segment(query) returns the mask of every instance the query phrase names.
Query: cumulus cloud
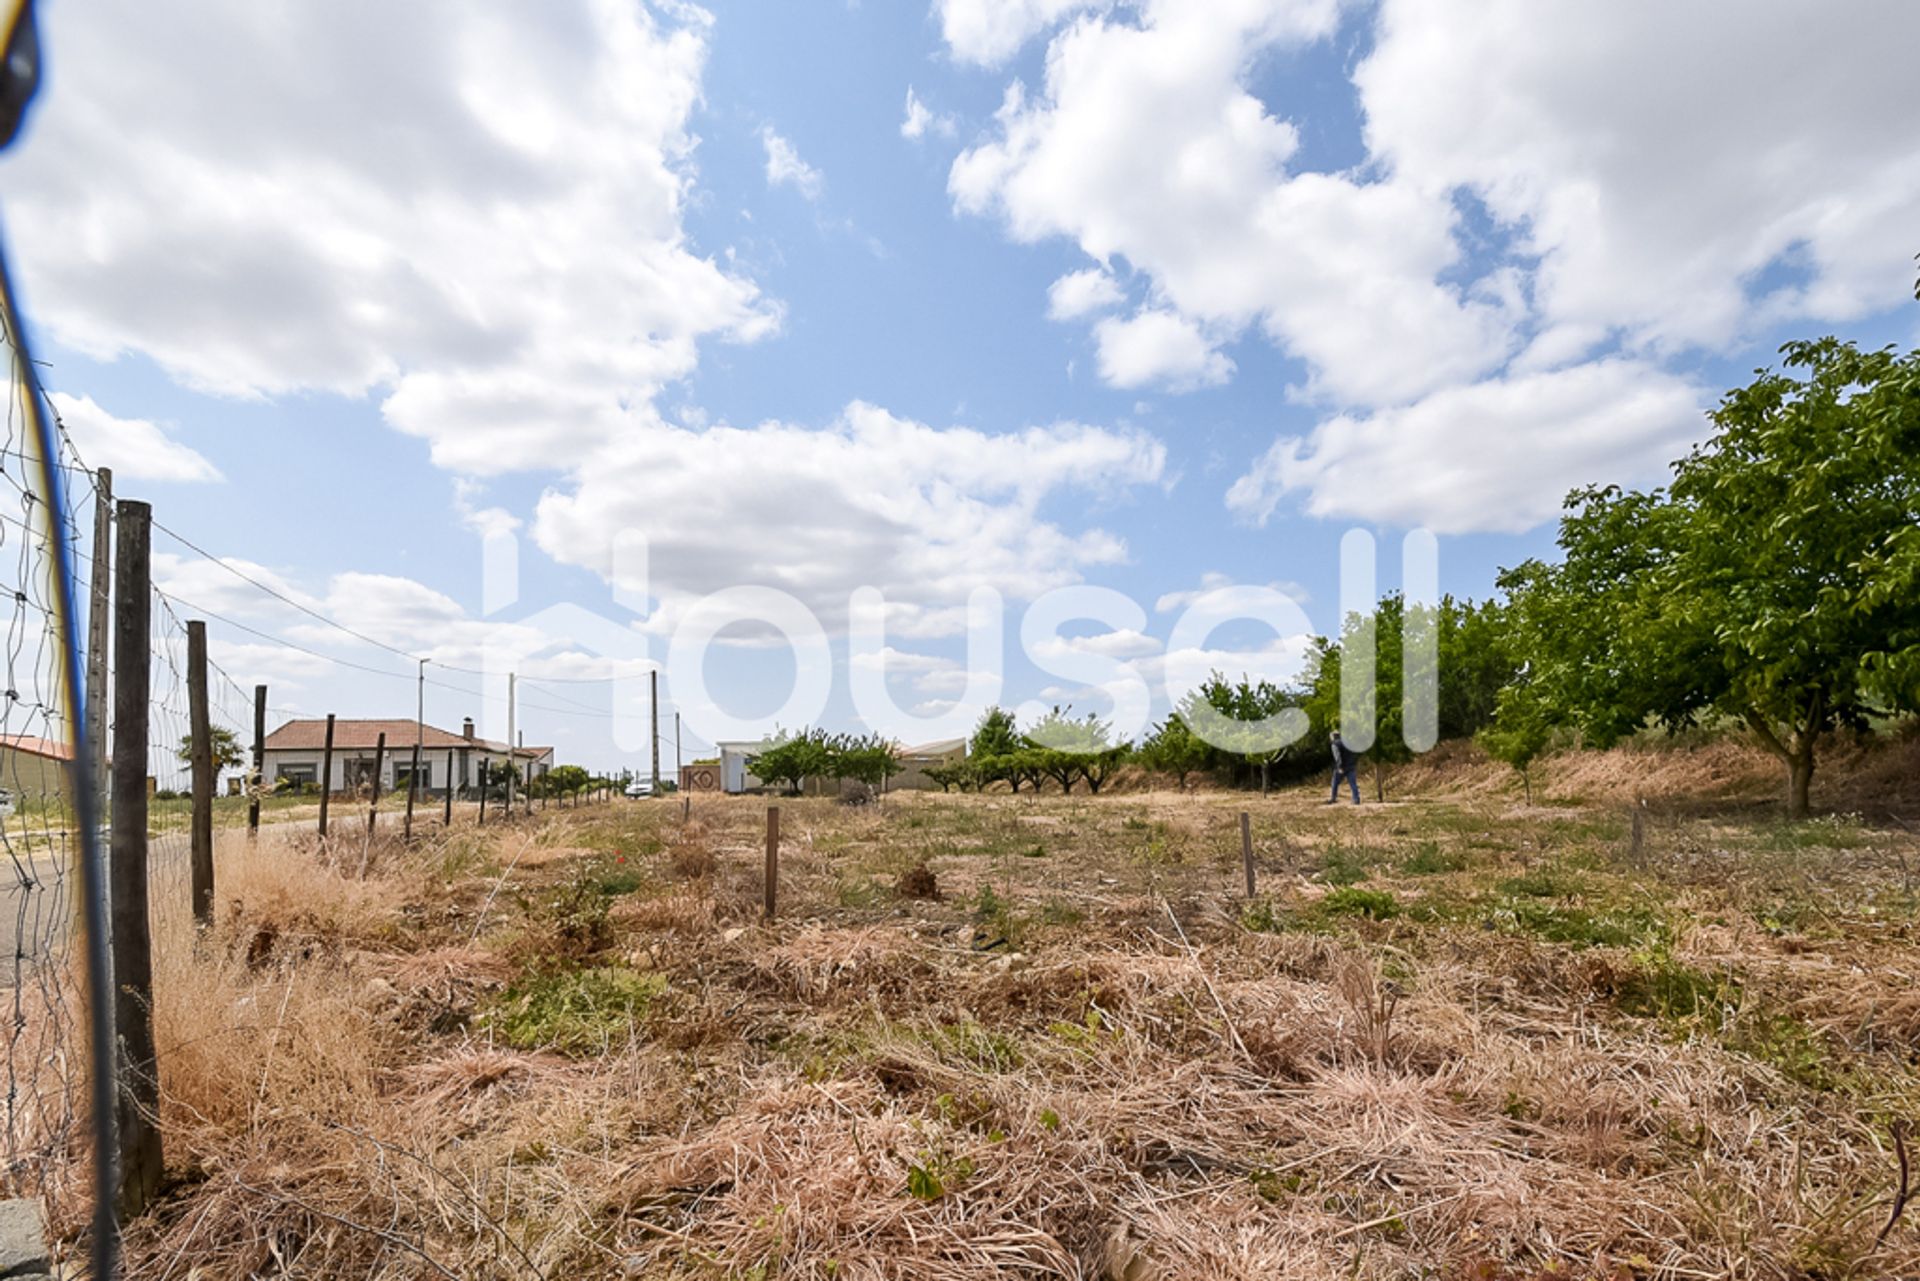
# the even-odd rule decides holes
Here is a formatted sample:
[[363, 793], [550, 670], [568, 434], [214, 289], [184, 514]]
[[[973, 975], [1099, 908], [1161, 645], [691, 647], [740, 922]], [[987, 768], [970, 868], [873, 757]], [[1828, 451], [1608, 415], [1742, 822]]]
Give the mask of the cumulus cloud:
[[943, 35], [952, 52], [961, 60], [987, 66], [996, 65], [1013, 56], [1029, 40], [1073, 12], [1107, 7], [1111, 0], [937, 0]]
[[[1760, 323], [1786, 318], [1843, 320], [1901, 304], [1911, 279], [1914, 209], [1920, 206], [1920, 133], [1911, 126], [1920, 102], [1910, 54], [1920, 35], [1920, 8], [1880, 2], [1824, 10], [1814, 39], [1802, 10], [1791, 4], [1594, 5], [1548, 23], [1524, 0], [1389, 0], [1380, 11], [1375, 49], [1356, 71], [1370, 151], [1403, 181], [1430, 192], [1467, 187], [1522, 237], [1521, 254], [1540, 258], [1531, 286], [1550, 360], [1575, 355], [1617, 333], [1636, 349], [1720, 348]], [[1786, 279], [1760, 286], [1765, 268], [1787, 266]]]
[[1127, 318], [1107, 318], [1095, 326], [1101, 376], [1113, 386], [1132, 389], [1159, 383], [1177, 390], [1224, 383], [1235, 369], [1232, 361], [1214, 349], [1198, 324], [1174, 311], [1150, 308]]
[[[1204, 6], [1157, 0], [1085, 5], [957, 2], [942, 6], [943, 28], [956, 58], [990, 66], [1047, 32], [1044, 81], [1008, 84], [992, 135], [953, 162], [948, 190], [960, 212], [996, 218], [1015, 241], [1070, 240], [1101, 267], [1123, 259], [1151, 300], [1128, 320], [1049, 302], [1050, 316], [1091, 320], [1104, 379], [1119, 386], [1201, 387], [1233, 376], [1221, 349], [1256, 332], [1305, 366], [1296, 397], [1328, 408], [1312, 439], [1283, 438], [1231, 493], [1234, 510], [1259, 519], [1296, 488], [1309, 512], [1371, 515], [1456, 529], [1513, 529], [1552, 515], [1568, 482], [1650, 472], [1696, 429], [1695, 395], [1672, 370], [1691, 352], [1726, 353], [1783, 320], [1840, 321], [1893, 309], [1910, 283], [1911, 212], [1920, 202], [1920, 135], [1906, 125], [1920, 102], [1906, 54], [1920, 35], [1920, 10], [1891, 4], [1852, 6], [1809, 44], [1803, 14], [1790, 5], [1697, 4], [1676, 15], [1642, 5], [1586, 6], [1574, 21], [1542, 25], [1526, 0], [1388, 0], [1357, 18], [1374, 26], [1372, 49], [1352, 75], [1367, 158], [1343, 173], [1301, 171], [1295, 123], [1278, 117], [1248, 87], [1263, 55], [1327, 38], [1342, 18], [1335, 0], [1231, 0]], [[1525, 436], [1529, 449], [1452, 420], [1454, 407], [1486, 405]], [[1488, 227], [1465, 253], [1467, 210]], [[1430, 460], [1436, 471], [1368, 459]]]
[[[1203, 572], [1198, 587], [1167, 592], [1157, 598], [1154, 607], [1156, 613], [1167, 613], [1197, 607], [1207, 611], [1226, 606], [1235, 600], [1244, 586], [1229, 575], [1216, 571]], [[1306, 588], [1297, 582], [1283, 580], [1266, 583], [1265, 589], [1281, 593], [1303, 607], [1312, 599]]]
[[1314, 516], [1429, 527], [1442, 534], [1484, 530], [1521, 532], [1558, 514], [1567, 491], [1579, 484], [1659, 480], [1661, 463], [1706, 433], [1701, 391], [1682, 378], [1640, 361], [1624, 358], [1500, 378], [1437, 393], [1409, 406], [1331, 418], [1305, 437], [1282, 437], [1228, 490], [1227, 506], [1243, 519], [1264, 524], [1288, 494], [1301, 491], [1304, 511]]
[[1035, 646], [1035, 657], [1046, 658], [1083, 654], [1118, 659], [1132, 659], [1159, 653], [1163, 646], [1162, 641], [1133, 628], [1120, 628], [1105, 632], [1082, 636], [1053, 636]]
[[738, 583], [777, 587], [796, 596], [831, 627], [843, 626], [853, 588], [871, 584], [887, 594], [890, 626], [906, 634], [954, 634], [964, 629], [964, 603], [971, 590], [986, 585], [1018, 600], [1079, 579], [1086, 568], [1123, 561], [1126, 544], [1099, 526], [1074, 528], [1040, 515], [1044, 502], [1067, 492], [1095, 499], [1158, 483], [1165, 469], [1165, 446], [1143, 433], [1064, 423], [998, 435], [967, 428], [934, 428], [857, 401], [824, 431], [775, 422], [748, 428], [719, 425], [697, 432], [653, 420], [581, 471], [572, 492], [550, 492], [539, 502], [532, 528], [537, 544], [554, 559], [613, 575], [613, 538], [628, 529], [647, 539], [650, 577], [644, 588], [663, 606], [649, 625], [665, 628], [693, 597]]
[[760, 135], [765, 155], [765, 171], [768, 184], [775, 187], [785, 185], [792, 186], [809, 200], [817, 199], [824, 189], [824, 177], [819, 171], [802, 159], [794, 145], [770, 126], [762, 126]]
[[913, 87], [909, 86], [906, 97], [903, 120], [900, 128], [901, 136], [911, 140], [918, 140], [930, 131], [945, 136], [952, 136], [956, 127], [953, 118], [947, 115], [934, 113], [919, 97]]
[[[1121, 256], [1151, 281], [1156, 305], [1137, 320], [1148, 332], [1181, 338], [1186, 359], [1163, 364], [1103, 358], [1103, 373], [1119, 386], [1135, 386], [1159, 378], [1181, 387], [1217, 382], [1231, 371], [1219, 360], [1196, 355], [1194, 337], [1203, 331], [1223, 341], [1256, 328], [1309, 362], [1315, 390], [1346, 402], [1391, 403], [1485, 372], [1512, 348], [1510, 299], [1438, 282], [1461, 256], [1452, 231], [1457, 215], [1446, 197], [1389, 179], [1290, 171], [1299, 130], [1271, 114], [1245, 83], [1260, 52], [1316, 39], [1333, 31], [1339, 8], [1332, 0], [1237, 0], [1208, 6], [1153, 0], [1107, 16], [1083, 18], [1051, 40], [1042, 93], [1011, 85], [997, 117], [998, 136], [960, 154], [949, 173], [949, 190], [960, 211], [999, 217], [1014, 238], [1029, 242], [1062, 235], [1102, 263]], [[1103, 322], [1102, 344], [1127, 337], [1115, 322]]]
[[1102, 268], [1091, 268], [1070, 273], [1057, 278], [1049, 288], [1049, 317], [1058, 321], [1073, 320], [1117, 306], [1124, 301], [1125, 295], [1112, 275]]
[[224, 477], [205, 456], [168, 436], [164, 428], [149, 420], [120, 418], [103, 409], [90, 397], [54, 392], [49, 394], [59, 420], [65, 425], [80, 454], [90, 467], [109, 467], [121, 479], [182, 482], [218, 481]]
[[686, 6], [670, 21], [644, 6], [575, 1], [542, 7], [539, 20], [438, 0], [395, 11], [371, 1], [267, 9], [239, 0], [167, 6], [116, 1], [50, 9], [46, 43], [62, 51], [60, 84], [36, 116], [34, 135], [6, 160], [9, 224], [37, 319], [62, 343], [101, 359], [142, 351], [188, 387], [256, 398], [306, 389], [381, 396], [388, 421], [431, 442], [436, 463], [473, 474], [547, 467], [623, 430], [626, 408], [692, 371], [702, 338], [750, 340], [771, 331], [779, 315], [751, 283], [690, 248], [681, 226], [693, 140], [686, 123], [700, 92], [708, 19]]

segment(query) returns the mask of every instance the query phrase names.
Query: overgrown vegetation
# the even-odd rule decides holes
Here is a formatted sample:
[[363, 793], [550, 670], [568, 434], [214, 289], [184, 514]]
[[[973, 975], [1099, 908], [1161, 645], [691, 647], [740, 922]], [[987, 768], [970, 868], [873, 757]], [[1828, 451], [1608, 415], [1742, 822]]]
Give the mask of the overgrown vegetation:
[[[1490, 771], [1403, 773], [1404, 806], [1324, 810], [1316, 785], [1260, 801], [1191, 794], [904, 795], [883, 807], [785, 801], [780, 917], [760, 919], [762, 802], [700, 796], [684, 826], [676, 806], [593, 806], [377, 851], [367, 873], [270, 830], [257, 845], [221, 834], [221, 920], [200, 938], [166, 915], [157, 1016], [172, 1191], [128, 1236], [136, 1276], [191, 1256], [200, 1277], [405, 1275], [424, 1253], [458, 1277], [887, 1276], [941, 1281], [1020, 1274], [1245, 1277], [1896, 1277], [1920, 1270], [1920, 1233], [1903, 1221], [1881, 1237], [1897, 1178], [1890, 1124], [1919, 1110], [1920, 1009], [1905, 977], [1920, 967], [1911, 879], [1920, 837], [1870, 818], [1792, 825], [1750, 810], [1648, 811], [1638, 841], [1613, 802], [1581, 804], [1563, 767], [1547, 771], [1553, 811], [1445, 799]], [[1251, 807], [1259, 893], [1244, 898], [1237, 817]], [[1662, 761], [1620, 753], [1613, 768], [1660, 771]]]

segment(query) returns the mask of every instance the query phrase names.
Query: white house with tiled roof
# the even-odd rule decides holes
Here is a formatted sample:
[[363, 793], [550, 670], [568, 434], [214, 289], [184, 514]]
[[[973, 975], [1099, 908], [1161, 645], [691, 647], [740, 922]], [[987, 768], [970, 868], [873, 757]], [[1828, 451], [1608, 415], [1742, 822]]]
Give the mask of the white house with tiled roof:
[[[481, 763], [493, 764], [510, 760], [507, 744], [476, 737], [471, 717], [457, 734], [411, 719], [335, 719], [331, 772], [327, 785], [332, 792], [354, 792], [371, 782], [381, 736], [385, 735], [385, 753], [379, 768], [381, 791], [407, 789], [416, 741], [420, 743], [421, 794], [439, 794], [451, 783], [459, 793], [479, 784]], [[276, 728], [264, 742], [263, 772], [268, 783], [301, 786], [319, 783], [325, 752], [327, 722], [322, 719], [293, 719]], [[522, 746], [511, 754], [523, 779], [530, 780], [546, 773], [554, 764], [553, 748]]]

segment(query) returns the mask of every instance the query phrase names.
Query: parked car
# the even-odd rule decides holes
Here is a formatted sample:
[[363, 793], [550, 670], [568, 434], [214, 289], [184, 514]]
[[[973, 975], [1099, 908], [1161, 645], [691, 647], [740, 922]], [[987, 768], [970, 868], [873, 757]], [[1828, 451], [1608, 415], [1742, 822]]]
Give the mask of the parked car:
[[10, 817], [14, 814], [16, 808], [14, 795], [8, 790], [0, 789], [0, 818]]
[[650, 781], [644, 780], [635, 780], [626, 787], [624, 794], [629, 799], [650, 798], [653, 794], [653, 789]]

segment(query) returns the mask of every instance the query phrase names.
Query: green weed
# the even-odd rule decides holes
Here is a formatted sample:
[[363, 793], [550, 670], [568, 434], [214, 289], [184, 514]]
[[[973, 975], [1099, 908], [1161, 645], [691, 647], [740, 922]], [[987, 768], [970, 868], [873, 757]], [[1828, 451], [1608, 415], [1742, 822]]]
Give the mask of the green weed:
[[487, 1023], [501, 1040], [520, 1049], [552, 1049], [571, 1054], [597, 1053], [627, 1043], [644, 1021], [653, 1002], [667, 990], [665, 977], [615, 967], [536, 976], [506, 990], [487, 1015]]

